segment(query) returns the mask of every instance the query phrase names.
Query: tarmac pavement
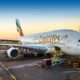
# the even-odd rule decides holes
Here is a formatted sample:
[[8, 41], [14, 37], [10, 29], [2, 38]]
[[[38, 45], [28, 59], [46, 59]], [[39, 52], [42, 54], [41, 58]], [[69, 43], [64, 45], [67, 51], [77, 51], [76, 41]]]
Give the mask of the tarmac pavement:
[[9, 72], [6, 71], [5, 68], [2, 67], [2, 65], [0, 65], [0, 77], [4, 78], [2, 79], [5, 80], [13, 80], [11, 76], [11, 73], [16, 79], [17, 80], [80, 80], [80, 70], [75, 69], [67, 65], [63, 64], [50, 68], [47, 68], [47, 69], [37, 66], [38, 63], [42, 61], [43, 58], [29, 58], [25, 57], [27, 58], [22, 57], [18, 59], [14, 60], [11, 60], [6, 57], [0, 56], [0, 59], [1, 61], [5, 66], [6, 67], [8, 68]]

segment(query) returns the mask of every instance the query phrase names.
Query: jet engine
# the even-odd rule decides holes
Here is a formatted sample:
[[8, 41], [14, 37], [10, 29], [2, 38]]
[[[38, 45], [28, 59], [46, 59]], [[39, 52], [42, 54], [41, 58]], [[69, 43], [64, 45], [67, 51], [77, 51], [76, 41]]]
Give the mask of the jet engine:
[[11, 48], [7, 50], [7, 56], [10, 58], [16, 59], [18, 56], [18, 52], [17, 48], [11, 47]]

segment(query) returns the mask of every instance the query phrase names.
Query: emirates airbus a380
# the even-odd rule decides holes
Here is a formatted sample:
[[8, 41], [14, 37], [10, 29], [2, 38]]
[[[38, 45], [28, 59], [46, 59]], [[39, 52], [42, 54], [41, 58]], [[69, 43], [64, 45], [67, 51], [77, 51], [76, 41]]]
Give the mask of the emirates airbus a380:
[[64, 29], [66, 30], [62, 29], [64, 30], [55, 30], [47, 32], [39, 33], [38, 34], [26, 35], [25, 37], [23, 33], [19, 22], [17, 18], [16, 20], [17, 30], [19, 33], [21, 37], [20, 37], [18, 41], [22, 44], [0, 44], [0, 46], [7, 46], [11, 47], [11, 48], [7, 50], [7, 56], [10, 58], [17, 58], [19, 54], [18, 49], [22, 49], [20, 48], [26, 49], [30, 51], [34, 51], [34, 52], [47, 54], [48, 53], [55, 54], [54, 52], [58, 50], [61, 50], [59, 51], [63, 52], [63, 54], [71, 56], [80, 56], [80, 32], [73, 30]]

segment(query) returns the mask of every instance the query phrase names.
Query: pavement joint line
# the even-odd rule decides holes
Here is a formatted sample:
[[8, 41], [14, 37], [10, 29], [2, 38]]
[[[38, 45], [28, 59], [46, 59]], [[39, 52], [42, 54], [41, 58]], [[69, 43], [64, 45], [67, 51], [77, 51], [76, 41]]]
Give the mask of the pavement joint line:
[[16, 78], [9, 70], [4, 64], [0, 61], [1, 66], [10, 74], [13, 79], [14, 80], [16, 80]]

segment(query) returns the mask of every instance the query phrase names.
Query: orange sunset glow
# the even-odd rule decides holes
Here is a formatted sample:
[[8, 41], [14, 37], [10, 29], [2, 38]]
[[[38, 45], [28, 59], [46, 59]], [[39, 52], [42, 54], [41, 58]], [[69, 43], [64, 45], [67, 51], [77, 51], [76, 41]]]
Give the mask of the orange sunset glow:
[[[51, 19], [48, 20], [48, 17], [46, 20], [42, 19], [41, 21], [38, 19], [37, 19], [33, 21], [29, 21], [25, 19], [21, 19], [23, 20], [20, 19], [20, 23], [24, 34], [25, 35], [37, 33], [43, 32], [50, 31], [58, 29], [72, 29], [78, 31], [79, 31], [80, 21], [80, 19], [73, 18], [69, 19], [53, 19], [49, 20]], [[5, 22], [3, 21], [5, 23], [1, 23], [0, 21], [0, 38], [3, 39], [18, 39], [19, 37], [19, 32], [18, 34], [15, 22], [15, 18], [14, 20]]]

